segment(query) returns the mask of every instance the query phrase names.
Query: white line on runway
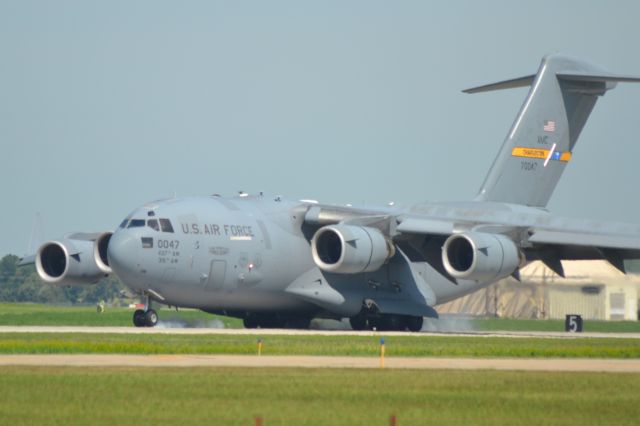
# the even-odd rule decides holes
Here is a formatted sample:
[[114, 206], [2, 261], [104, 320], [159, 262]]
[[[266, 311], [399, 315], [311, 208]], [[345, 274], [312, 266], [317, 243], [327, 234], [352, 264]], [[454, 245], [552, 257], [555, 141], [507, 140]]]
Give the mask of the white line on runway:
[[0, 333], [101, 333], [124, 334], [173, 334], [194, 335], [203, 334], [238, 335], [285, 335], [300, 336], [304, 335], [319, 336], [401, 336], [422, 337], [445, 336], [468, 337], [544, 338], [619, 338], [640, 339], [640, 333], [592, 333], [541, 332], [527, 331], [523, 332], [513, 331], [467, 332], [462, 333], [448, 332], [422, 332], [418, 333], [408, 332], [347, 331], [341, 330], [300, 330], [278, 329], [234, 329], [212, 328], [168, 328], [156, 327], [152, 328], [120, 327], [32, 326], [0, 326]]

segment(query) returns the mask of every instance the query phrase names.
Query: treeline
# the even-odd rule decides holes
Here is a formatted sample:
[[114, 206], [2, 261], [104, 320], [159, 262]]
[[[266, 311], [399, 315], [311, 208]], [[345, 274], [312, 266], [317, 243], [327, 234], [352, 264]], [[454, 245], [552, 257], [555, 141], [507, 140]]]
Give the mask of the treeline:
[[113, 275], [103, 279], [96, 284], [81, 286], [66, 286], [54, 285], [43, 282], [36, 273], [35, 266], [31, 265], [18, 267], [19, 257], [14, 255], [6, 255], [0, 261], [0, 302], [26, 302], [60, 304], [95, 304], [101, 301], [112, 304], [119, 304], [128, 298], [125, 287], [117, 277]]

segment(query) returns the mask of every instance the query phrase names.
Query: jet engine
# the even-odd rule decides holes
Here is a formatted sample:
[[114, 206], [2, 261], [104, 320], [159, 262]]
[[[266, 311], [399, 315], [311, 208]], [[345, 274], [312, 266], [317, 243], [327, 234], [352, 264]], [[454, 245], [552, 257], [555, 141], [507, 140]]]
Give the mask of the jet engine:
[[447, 272], [454, 278], [478, 281], [489, 281], [504, 278], [510, 275], [521, 265], [522, 255], [513, 241], [504, 235], [476, 232], [469, 232], [451, 235], [445, 242], [442, 249], [442, 261]]
[[106, 260], [106, 245], [109, 239], [103, 234], [97, 242], [86, 240], [66, 239], [50, 241], [40, 246], [36, 254], [35, 262], [37, 273], [43, 281], [53, 284], [70, 285], [83, 285], [96, 283], [100, 279], [112, 271]]
[[328, 272], [351, 274], [376, 271], [389, 259], [395, 254], [395, 245], [376, 228], [348, 225], [330, 225], [321, 228], [316, 232], [311, 241], [312, 253], [315, 264], [321, 269]]
[[107, 248], [113, 232], [105, 232], [100, 234], [96, 240], [93, 247], [93, 256], [98, 267], [103, 273], [108, 274], [112, 273], [112, 270], [109, 264], [107, 253]]

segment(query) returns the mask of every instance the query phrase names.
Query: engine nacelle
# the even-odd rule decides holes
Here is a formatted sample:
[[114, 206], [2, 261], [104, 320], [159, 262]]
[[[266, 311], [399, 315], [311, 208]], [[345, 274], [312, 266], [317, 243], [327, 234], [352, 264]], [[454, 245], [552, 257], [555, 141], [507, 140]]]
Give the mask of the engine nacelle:
[[97, 238], [93, 246], [93, 256], [98, 267], [103, 273], [108, 274], [112, 273], [112, 270], [109, 264], [107, 253], [108, 245], [113, 232], [104, 232]]
[[[51, 241], [44, 244], [37, 250], [35, 263], [37, 272], [43, 281], [53, 284], [70, 285], [83, 285], [95, 283], [111, 271], [107, 263], [97, 262], [94, 253], [101, 250], [96, 249], [94, 241], [65, 239]], [[106, 259], [106, 248], [104, 248], [105, 257]]]
[[476, 232], [469, 232], [451, 235], [445, 242], [442, 249], [442, 261], [447, 272], [454, 278], [478, 281], [489, 281], [504, 278], [510, 275], [520, 266], [522, 259], [520, 252], [513, 241], [504, 235]]
[[395, 246], [376, 228], [349, 225], [330, 225], [321, 228], [316, 232], [311, 242], [312, 253], [315, 264], [321, 269], [328, 272], [351, 274], [376, 271], [390, 258], [395, 254]]

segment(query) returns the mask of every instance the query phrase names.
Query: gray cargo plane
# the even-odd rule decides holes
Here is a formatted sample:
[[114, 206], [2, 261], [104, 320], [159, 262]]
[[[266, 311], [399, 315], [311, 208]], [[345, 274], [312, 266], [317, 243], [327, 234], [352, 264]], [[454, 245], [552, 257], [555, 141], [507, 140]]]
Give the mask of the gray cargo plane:
[[244, 194], [231, 198], [216, 196], [164, 200], [149, 203], [133, 211], [114, 232], [75, 234], [43, 244], [34, 255], [24, 259], [23, 263], [35, 262], [39, 277], [51, 284], [89, 284], [112, 272], [144, 299], [145, 307], [132, 315], [135, 326], [155, 326], [159, 316], [151, 306], [152, 301], [243, 318], [245, 327], [308, 327], [312, 317], [349, 318], [353, 329], [421, 330], [424, 317], [438, 317], [433, 306], [455, 299], [508, 276], [519, 278], [519, 267], [538, 259], [562, 277], [562, 260], [605, 259], [624, 273], [624, 259], [640, 259], [640, 226], [566, 219], [551, 215], [545, 207], [572, 154], [580, 133], [598, 98], [621, 82], [640, 82], [640, 78], [621, 76], [576, 59], [560, 55], [545, 56], [536, 74], [465, 90], [471, 93], [530, 86], [530, 90], [475, 200], [467, 202], [445, 203], [422, 203], [406, 207], [359, 208]]

